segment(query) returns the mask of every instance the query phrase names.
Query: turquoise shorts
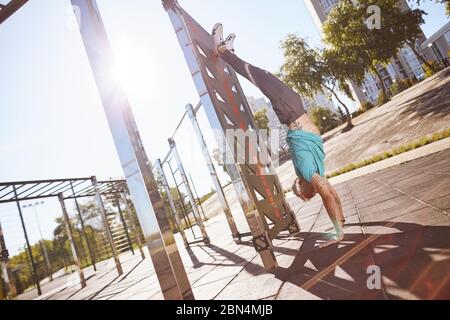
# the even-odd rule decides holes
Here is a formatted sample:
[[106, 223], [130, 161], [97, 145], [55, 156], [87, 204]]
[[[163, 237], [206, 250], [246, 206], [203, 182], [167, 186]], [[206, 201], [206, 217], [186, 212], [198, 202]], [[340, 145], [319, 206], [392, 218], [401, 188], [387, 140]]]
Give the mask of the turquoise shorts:
[[319, 135], [313, 133], [297, 130], [290, 130], [288, 133], [287, 139], [292, 157], [293, 164], [297, 175], [307, 181], [312, 182], [313, 175], [318, 173], [321, 177], [325, 175], [325, 163], [324, 165], [325, 155], [323, 141]]

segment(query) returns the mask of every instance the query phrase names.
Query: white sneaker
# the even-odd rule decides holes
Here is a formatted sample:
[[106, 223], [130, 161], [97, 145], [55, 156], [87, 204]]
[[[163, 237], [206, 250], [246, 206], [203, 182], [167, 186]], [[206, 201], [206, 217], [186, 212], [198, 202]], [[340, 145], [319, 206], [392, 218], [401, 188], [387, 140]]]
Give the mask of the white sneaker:
[[224, 41], [223, 30], [224, 32], [223, 25], [220, 23], [216, 23], [213, 28], [212, 32], [212, 36], [214, 40], [214, 42], [216, 46], [220, 44], [220, 43]]
[[226, 49], [232, 52], [234, 52], [234, 42], [236, 38], [236, 35], [233, 33], [229, 35], [225, 40]]

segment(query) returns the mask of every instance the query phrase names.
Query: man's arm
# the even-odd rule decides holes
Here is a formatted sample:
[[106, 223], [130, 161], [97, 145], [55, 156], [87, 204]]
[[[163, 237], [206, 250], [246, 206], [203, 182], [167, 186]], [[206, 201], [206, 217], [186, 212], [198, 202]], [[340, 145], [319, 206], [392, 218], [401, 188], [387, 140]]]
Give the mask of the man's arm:
[[333, 191], [327, 179], [323, 177], [318, 174], [314, 174], [312, 181], [312, 184], [316, 192], [320, 195], [322, 199], [327, 212], [329, 216], [333, 223], [337, 233], [342, 233], [340, 219], [340, 209], [334, 195], [333, 196]]

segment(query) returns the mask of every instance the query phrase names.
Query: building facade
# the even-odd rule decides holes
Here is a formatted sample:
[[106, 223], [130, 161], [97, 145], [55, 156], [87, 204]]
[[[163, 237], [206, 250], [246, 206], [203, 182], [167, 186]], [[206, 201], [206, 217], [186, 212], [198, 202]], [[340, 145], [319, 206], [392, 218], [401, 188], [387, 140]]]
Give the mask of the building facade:
[[450, 20], [440, 29], [427, 40], [421, 44], [421, 48], [427, 60], [432, 61], [436, 61], [440, 63], [442, 67], [448, 67], [450, 64], [449, 58], [450, 52]]
[[333, 104], [331, 95], [326, 93], [322, 91], [322, 92], [317, 93], [313, 98], [302, 97], [302, 100], [305, 110], [309, 111], [314, 107], [321, 107], [329, 109], [333, 112], [337, 112], [337, 110], [334, 104]]

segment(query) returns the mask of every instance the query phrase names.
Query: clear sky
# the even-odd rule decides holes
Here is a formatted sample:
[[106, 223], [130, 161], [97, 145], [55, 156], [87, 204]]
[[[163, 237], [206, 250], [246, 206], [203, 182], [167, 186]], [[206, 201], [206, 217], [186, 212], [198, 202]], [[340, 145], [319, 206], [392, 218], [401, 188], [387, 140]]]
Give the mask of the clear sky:
[[[45, 179], [96, 175], [100, 178], [121, 177], [122, 173], [114, 145], [96, 89], [79, 33], [73, 23], [73, 16], [68, 0], [32, 0], [9, 20], [0, 26], [0, 181]], [[198, 97], [168, 17], [159, 0], [97, 0], [118, 61], [119, 74], [123, 79], [148, 154], [151, 159], [164, 156], [168, 150], [167, 138], [171, 135], [185, 109], [185, 103], [197, 103]], [[281, 41], [289, 32], [310, 39], [311, 45], [320, 46], [320, 37], [302, 1], [298, 0], [180, 0], [181, 5], [193, 15], [208, 31], [218, 20], [224, 23], [225, 31], [237, 33], [236, 50], [242, 57], [263, 68], [276, 72], [282, 62]], [[212, 185], [191, 128], [187, 121], [175, 137], [187, 169], [192, 175], [200, 194], [210, 191]], [[0, 220], [6, 234], [7, 244], [13, 252], [24, 244], [15, 205], [0, 205]], [[428, 37], [448, 21], [444, 7], [429, 0], [423, 7], [429, 14], [423, 29]], [[47, 200], [45, 204], [37, 209], [45, 237], [49, 238], [55, 225], [53, 219], [61, 214], [55, 200]], [[24, 210], [33, 243], [38, 238], [31, 208]], [[263, 95], [247, 81], [241, 81], [246, 94], [258, 97]], [[202, 111], [200, 121], [212, 150], [213, 143], [205, 117]]]

